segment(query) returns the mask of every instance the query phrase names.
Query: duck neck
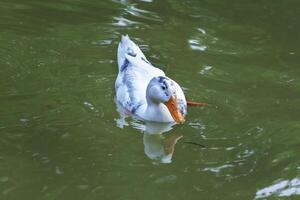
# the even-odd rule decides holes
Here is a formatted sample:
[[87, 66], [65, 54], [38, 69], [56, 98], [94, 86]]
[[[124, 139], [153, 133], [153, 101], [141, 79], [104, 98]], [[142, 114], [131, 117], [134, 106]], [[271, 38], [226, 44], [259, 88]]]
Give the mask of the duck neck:
[[149, 119], [146, 119], [150, 121], [165, 122], [172, 122], [174, 121], [169, 111], [166, 106], [162, 103], [159, 103], [151, 101], [152, 100], [148, 98], [147, 101], [146, 115], [147, 115]]

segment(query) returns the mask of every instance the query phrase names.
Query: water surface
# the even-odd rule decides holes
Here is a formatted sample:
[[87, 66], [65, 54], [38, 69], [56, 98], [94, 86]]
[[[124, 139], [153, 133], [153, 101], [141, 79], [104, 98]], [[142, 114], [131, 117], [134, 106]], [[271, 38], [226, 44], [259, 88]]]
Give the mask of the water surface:
[[[239, 1], [193, 0], [186, 1], [174, 0], [163, 1], [153, 0], [129, 1], [125, 0], [101, 1], [64, 0], [40, 1], [2, 0], [0, 4], [0, 135], [0, 199], [37, 199], [41, 200], [62, 199], [82, 200], [101, 199], [253, 199], [300, 198], [300, 161], [299, 147], [300, 115], [299, 4], [297, 0], [277, 1]], [[150, 126], [134, 119], [120, 117], [114, 102], [114, 83], [117, 73], [116, 53], [117, 45], [122, 34], [128, 34], [138, 44], [152, 63], [162, 69], [183, 87], [188, 99], [209, 102], [209, 107], [189, 109], [186, 124], [170, 127]]]

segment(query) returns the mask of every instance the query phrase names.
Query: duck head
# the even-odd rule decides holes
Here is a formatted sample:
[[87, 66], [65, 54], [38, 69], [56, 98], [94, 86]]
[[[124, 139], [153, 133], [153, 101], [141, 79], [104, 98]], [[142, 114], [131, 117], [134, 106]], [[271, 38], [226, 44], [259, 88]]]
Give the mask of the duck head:
[[154, 104], [158, 104], [163, 103], [168, 109], [173, 119], [178, 123], [183, 123], [185, 120], [183, 115], [180, 111], [177, 100], [176, 91], [176, 87], [172, 80], [166, 77], [160, 76], [156, 77], [154, 77], [149, 83], [147, 89], [147, 94], [146, 92], [148, 102], [153, 102]]

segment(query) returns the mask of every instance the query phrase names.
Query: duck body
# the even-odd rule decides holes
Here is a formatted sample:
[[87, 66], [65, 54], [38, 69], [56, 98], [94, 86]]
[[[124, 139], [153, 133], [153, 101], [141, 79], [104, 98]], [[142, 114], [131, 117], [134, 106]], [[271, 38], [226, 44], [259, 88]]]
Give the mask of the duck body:
[[174, 81], [166, 76], [164, 72], [156, 67], [152, 66], [138, 46], [127, 36], [122, 36], [121, 42], [119, 43], [118, 50], [118, 64], [119, 72], [115, 83], [116, 97], [116, 101], [128, 112], [140, 119], [145, 121], [164, 122], [183, 122], [187, 111], [186, 100], [183, 92], [179, 85]]

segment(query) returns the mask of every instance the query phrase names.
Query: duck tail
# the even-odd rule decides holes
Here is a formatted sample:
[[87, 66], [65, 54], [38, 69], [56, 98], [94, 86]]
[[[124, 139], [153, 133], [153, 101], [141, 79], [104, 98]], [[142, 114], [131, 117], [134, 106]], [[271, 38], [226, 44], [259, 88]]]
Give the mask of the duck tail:
[[118, 49], [118, 53], [117, 58], [118, 56], [118, 62], [119, 70], [121, 70], [123, 65], [127, 63], [128, 65], [128, 59], [127, 61], [126, 56], [137, 57], [141, 57], [145, 59], [146, 59], [144, 55], [138, 46], [130, 39], [128, 35], [123, 35], [119, 44]]

